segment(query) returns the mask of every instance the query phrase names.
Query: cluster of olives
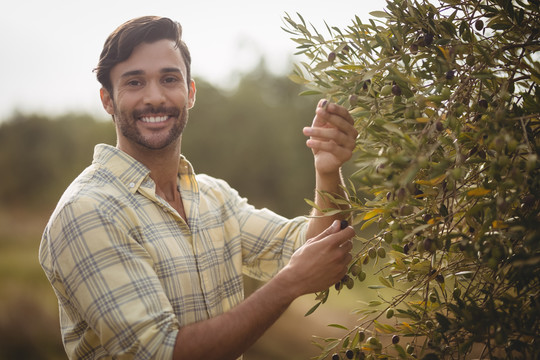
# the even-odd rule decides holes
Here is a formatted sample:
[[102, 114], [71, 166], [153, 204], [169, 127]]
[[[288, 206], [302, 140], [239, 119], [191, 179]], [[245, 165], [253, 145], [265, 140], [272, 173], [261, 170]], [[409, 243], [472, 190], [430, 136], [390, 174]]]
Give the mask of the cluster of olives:
[[[359, 360], [370, 359], [374, 359], [373, 355], [370, 354], [366, 355], [366, 353], [359, 348], [354, 348], [352, 349], [346, 349], [340, 356], [340, 353], [334, 353], [331, 358], [333, 360], [340, 360], [344, 358], [342, 356], [343, 354], [345, 359], [352, 359]], [[358, 333], [360, 342], [363, 342], [365, 339], [365, 344], [362, 348], [372, 349], [376, 351], [380, 351], [382, 349], [382, 345], [379, 339], [373, 336], [371, 336], [366, 339], [366, 334], [362, 331]], [[400, 341], [399, 335], [393, 335], [390, 342], [394, 345], [397, 345]], [[411, 344], [407, 344], [406, 351], [410, 354], [414, 353], [414, 348]]]

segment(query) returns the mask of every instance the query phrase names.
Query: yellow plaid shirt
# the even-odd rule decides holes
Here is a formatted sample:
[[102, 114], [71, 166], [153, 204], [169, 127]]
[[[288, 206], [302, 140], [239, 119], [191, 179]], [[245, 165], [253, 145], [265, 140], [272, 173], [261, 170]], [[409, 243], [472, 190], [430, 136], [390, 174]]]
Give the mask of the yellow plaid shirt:
[[204, 175], [195, 175], [190, 164], [182, 157], [178, 181], [187, 218], [187, 224], [169, 204], [155, 193], [155, 186], [146, 167], [118, 149], [102, 144], [96, 146], [93, 163], [66, 190], [44, 231], [39, 254], [40, 262], [59, 300], [61, 330], [66, 351], [70, 359], [120, 358], [125, 359], [171, 359], [179, 327], [210, 318], [227, 311], [244, 300], [242, 274], [267, 281], [288, 262], [292, 254], [305, 240], [307, 220], [304, 216], [288, 220], [266, 209], [258, 210], [251, 206], [223, 181]]

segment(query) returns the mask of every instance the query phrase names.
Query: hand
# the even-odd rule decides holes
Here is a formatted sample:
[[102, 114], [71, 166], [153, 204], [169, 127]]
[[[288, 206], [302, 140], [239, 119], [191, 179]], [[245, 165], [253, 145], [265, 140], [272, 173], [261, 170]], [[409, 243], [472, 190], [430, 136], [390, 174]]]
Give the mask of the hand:
[[323, 175], [337, 172], [343, 164], [351, 158], [356, 144], [357, 131], [354, 127], [354, 120], [345, 107], [336, 104], [330, 103], [326, 100], [321, 100], [317, 106], [316, 113], [311, 127], [305, 127], [303, 130], [304, 135], [310, 136], [306, 143], [308, 147], [312, 149], [315, 160], [315, 168], [318, 173]]
[[299, 296], [324, 290], [340, 281], [347, 272], [348, 266], [352, 259], [350, 252], [352, 248], [352, 243], [350, 239], [355, 235], [354, 229], [349, 226], [340, 231], [340, 221], [335, 220], [327, 229], [317, 236], [308, 240], [305, 244], [294, 253], [289, 263], [280, 273], [281, 277], [287, 279], [289, 291], [294, 292], [295, 296]]

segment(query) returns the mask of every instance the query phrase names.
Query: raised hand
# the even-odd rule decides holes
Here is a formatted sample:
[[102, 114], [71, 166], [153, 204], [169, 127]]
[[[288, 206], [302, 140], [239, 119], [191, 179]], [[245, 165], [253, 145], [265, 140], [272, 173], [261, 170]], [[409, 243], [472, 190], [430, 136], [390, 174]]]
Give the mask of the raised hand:
[[306, 126], [303, 130], [304, 135], [311, 137], [306, 142], [308, 147], [312, 149], [315, 160], [315, 168], [319, 175], [324, 176], [327, 174], [338, 172], [340, 168], [345, 162], [351, 158], [355, 146], [358, 133], [354, 126], [354, 121], [347, 109], [337, 104], [331, 103], [326, 100], [321, 100], [318, 104], [311, 128]]

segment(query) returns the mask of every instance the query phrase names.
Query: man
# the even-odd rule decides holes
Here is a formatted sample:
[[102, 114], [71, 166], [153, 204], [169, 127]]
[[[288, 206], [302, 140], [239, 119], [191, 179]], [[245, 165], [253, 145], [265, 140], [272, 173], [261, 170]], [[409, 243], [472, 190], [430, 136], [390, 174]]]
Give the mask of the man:
[[[121, 26], [107, 38], [96, 71], [102, 86], [100, 93], [104, 108], [113, 118], [117, 133], [117, 146], [96, 145], [93, 163], [66, 190], [46, 227], [40, 248], [40, 262], [59, 299], [62, 336], [67, 354], [72, 359], [116, 358], [121, 359], [233, 359], [239, 357], [283, 312], [296, 297], [325, 289], [340, 280], [347, 271], [354, 232], [350, 226], [341, 231], [339, 221], [314, 212], [315, 217], [287, 220], [267, 210], [254, 209], [224, 182], [204, 175], [195, 175], [191, 166], [181, 154], [181, 140], [189, 109], [194, 106], [196, 89], [190, 75], [190, 54], [181, 37], [181, 25], [166, 18], [144, 17], [131, 20]], [[320, 102], [312, 126], [303, 130], [315, 158], [317, 195], [315, 201], [322, 209], [331, 206], [320, 194], [325, 192], [340, 194], [340, 166], [351, 157], [357, 134], [347, 111], [341, 106]], [[269, 281], [244, 301], [243, 296], [242, 273]]]

